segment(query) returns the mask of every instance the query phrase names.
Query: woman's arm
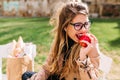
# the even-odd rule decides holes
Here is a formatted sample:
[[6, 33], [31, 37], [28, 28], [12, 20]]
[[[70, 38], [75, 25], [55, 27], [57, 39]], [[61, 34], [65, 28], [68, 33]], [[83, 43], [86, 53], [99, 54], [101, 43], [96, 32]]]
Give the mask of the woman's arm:
[[89, 35], [88, 35], [91, 40], [91, 43], [90, 43], [86, 41], [82, 41], [84, 42], [89, 46], [85, 47], [81, 47], [80, 52], [80, 57], [81, 61], [87, 58], [86, 57], [87, 55], [88, 59], [89, 57], [91, 62], [97, 69], [99, 65], [100, 60], [99, 62], [100, 58], [100, 52], [97, 38], [92, 34], [91, 34]]
[[50, 75], [49, 66], [51, 64], [51, 60], [50, 56], [51, 58], [50, 54], [41, 68], [40, 68], [39, 72], [35, 73], [29, 80], [47, 80], [47, 79], [49, 76]]
[[49, 73], [49, 72], [42, 68], [41, 68], [39, 72], [35, 73], [29, 80], [47, 80]]
[[97, 80], [98, 78], [97, 73], [98, 75], [98, 70], [100, 62], [100, 52], [98, 46], [98, 42], [95, 36], [91, 34], [89, 36], [91, 40], [91, 43], [90, 43], [86, 41], [82, 41], [86, 43], [87, 43], [88, 46], [86, 47], [81, 47], [80, 51], [79, 60], [78, 58], [77, 63], [79, 67], [80, 73], [86, 75], [86, 78], [85, 78], [81, 76], [83, 78], [86, 80], [91, 80], [89, 79]]

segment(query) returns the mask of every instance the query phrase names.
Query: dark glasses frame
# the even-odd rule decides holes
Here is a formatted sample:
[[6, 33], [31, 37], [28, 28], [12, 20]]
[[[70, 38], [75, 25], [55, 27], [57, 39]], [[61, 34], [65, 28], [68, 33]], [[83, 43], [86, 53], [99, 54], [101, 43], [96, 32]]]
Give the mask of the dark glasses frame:
[[89, 21], [88, 22], [80, 23], [82, 22], [72, 23], [69, 24], [73, 26], [75, 30], [79, 31], [80, 30], [84, 27], [85, 29], [89, 29], [91, 24], [91, 22]]

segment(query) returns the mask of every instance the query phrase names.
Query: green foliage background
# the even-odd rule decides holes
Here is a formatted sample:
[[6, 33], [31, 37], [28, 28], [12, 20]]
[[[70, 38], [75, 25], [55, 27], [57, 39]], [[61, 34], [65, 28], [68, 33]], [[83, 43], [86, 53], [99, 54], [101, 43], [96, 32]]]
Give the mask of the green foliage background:
[[[21, 35], [25, 43], [26, 42], [31, 42], [35, 44], [36, 44], [37, 48], [37, 56], [35, 58], [35, 71], [38, 71], [41, 64], [45, 61], [46, 57], [48, 54], [53, 37], [52, 38], [51, 32], [53, 28], [53, 27], [49, 25], [49, 18], [45, 17], [40, 17], [42, 18], [0, 18], [0, 45], [3, 45], [8, 43], [15, 39], [16, 40], [18, 40], [18, 37]], [[113, 67], [117, 67], [116, 68], [119, 66], [118, 63], [120, 63], [120, 58], [119, 60], [120, 52], [120, 19], [104, 19], [106, 18], [102, 19], [97, 18], [95, 19], [91, 19], [92, 23], [91, 28], [91, 32], [98, 38], [101, 51], [112, 58], [113, 60]], [[112, 69], [109, 75], [110, 75], [110, 80], [112, 76], [113, 79], [117, 78], [116, 79], [120, 78], [120, 77], [116, 75], [119, 75], [120, 70]], [[6, 67], [5, 59], [3, 59], [3, 73], [5, 73]], [[5, 53], [0, 53], [3, 54]]]

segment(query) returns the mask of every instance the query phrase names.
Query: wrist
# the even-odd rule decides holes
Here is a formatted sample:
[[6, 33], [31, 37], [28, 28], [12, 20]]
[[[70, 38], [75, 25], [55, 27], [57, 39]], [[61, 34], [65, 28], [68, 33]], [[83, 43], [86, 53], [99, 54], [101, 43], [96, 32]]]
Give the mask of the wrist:
[[82, 56], [79, 57], [81, 61], [85, 60], [86, 59], [86, 55]]
[[88, 55], [88, 57], [93, 58], [95, 58], [99, 56], [99, 52], [97, 51], [91, 51]]
[[100, 64], [100, 56], [96, 56], [98, 57], [89, 57], [91, 62], [94, 66], [96, 68], [98, 68]]

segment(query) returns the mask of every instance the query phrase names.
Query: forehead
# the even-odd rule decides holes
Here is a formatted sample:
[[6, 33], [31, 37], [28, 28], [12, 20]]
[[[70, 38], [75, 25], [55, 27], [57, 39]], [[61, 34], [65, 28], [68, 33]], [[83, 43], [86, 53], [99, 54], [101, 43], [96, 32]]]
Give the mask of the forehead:
[[72, 22], [84, 22], [88, 21], [88, 15], [82, 14], [77, 14], [72, 20]]

